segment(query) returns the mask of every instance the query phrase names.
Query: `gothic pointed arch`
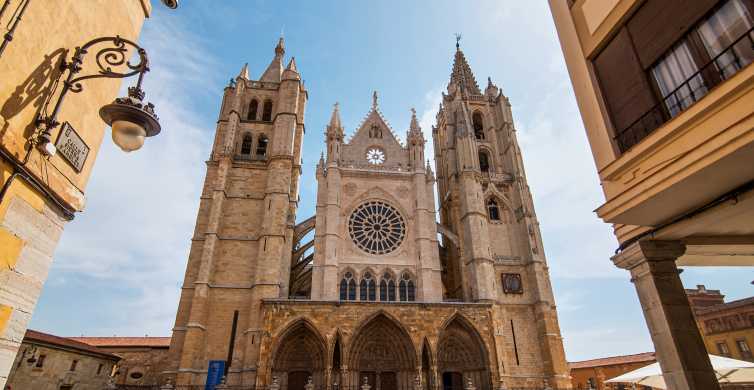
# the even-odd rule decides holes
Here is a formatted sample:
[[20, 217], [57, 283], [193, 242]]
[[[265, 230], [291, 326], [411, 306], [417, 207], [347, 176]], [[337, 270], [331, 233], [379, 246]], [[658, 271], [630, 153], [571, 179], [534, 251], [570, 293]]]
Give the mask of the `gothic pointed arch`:
[[484, 127], [484, 121], [482, 113], [478, 110], [475, 110], [472, 115], [472, 125], [474, 130], [475, 138], [479, 140], [485, 140]]
[[398, 290], [398, 297], [401, 302], [412, 302], [416, 300], [417, 280], [416, 276], [412, 272], [408, 270], [402, 270], [399, 276], [399, 281], [397, 282]]
[[433, 365], [433, 356], [428, 338], [424, 338], [422, 343], [420, 359], [421, 365], [421, 374], [422, 378], [421, 389], [434, 389], [435, 387], [434, 381], [431, 370]]
[[335, 332], [331, 346], [331, 350], [329, 354], [332, 382], [333, 383], [344, 384], [341, 374], [342, 368], [345, 367], [343, 359], [344, 359], [345, 353], [342, 333], [338, 327]]
[[266, 121], [268, 122], [272, 120], [273, 102], [270, 100], [266, 100], [263, 104], [262, 121]]
[[360, 383], [366, 376], [370, 382], [377, 375], [382, 383], [391, 383], [395, 386], [385, 386], [390, 388], [403, 389], [412, 389], [416, 373], [417, 361], [417, 356], [413, 342], [408, 332], [399, 322], [384, 311], [379, 311], [366, 319], [356, 328], [348, 350], [348, 366], [352, 374], [351, 383]]
[[361, 274], [359, 279], [359, 300], [364, 301], [377, 301], [377, 276], [371, 267], [367, 267]]
[[440, 333], [437, 348], [437, 360], [436, 364], [442, 381], [443, 388], [450, 388], [455, 389], [458, 385], [458, 378], [463, 378], [464, 381], [471, 379], [478, 389], [490, 389], [489, 363], [485, 345], [479, 333], [470, 321], [456, 311], [446, 322]]
[[379, 288], [379, 300], [382, 302], [394, 302], [397, 300], [396, 289], [397, 276], [391, 269], [387, 268], [382, 272], [380, 277]]
[[510, 223], [512, 219], [512, 210], [510, 206], [510, 201], [502, 194], [495, 192], [490, 192], [489, 195], [485, 195], [485, 210], [486, 210], [488, 219], [493, 222], [504, 223]]
[[259, 103], [257, 99], [255, 98], [250, 101], [248, 110], [247, 115], [247, 119], [250, 120], [255, 120], [257, 119], [257, 115]]
[[479, 148], [478, 152], [479, 166], [481, 172], [488, 172], [492, 171], [493, 163], [492, 157], [492, 153], [486, 148]]
[[339, 283], [338, 287], [339, 293], [339, 299], [342, 301], [355, 301], [357, 298], [357, 275], [353, 269], [349, 267], [347, 267], [340, 273], [339, 278]]
[[240, 150], [240, 154], [246, 156], [251, 155], [252, 149], [253, 137], [251, 133], [247, 132], [243, 134]]
[[282, 387], [292, 390], [303, 390], [308, 378], [311, 377], [316, 387], [324, 384], [324, 369], [326, 365], [325, 361], [327, 354], [326, 342], [311, 322], [304, 318], [298, 318], [290, 322], [273, 340], [272, 375], [279, 377]]

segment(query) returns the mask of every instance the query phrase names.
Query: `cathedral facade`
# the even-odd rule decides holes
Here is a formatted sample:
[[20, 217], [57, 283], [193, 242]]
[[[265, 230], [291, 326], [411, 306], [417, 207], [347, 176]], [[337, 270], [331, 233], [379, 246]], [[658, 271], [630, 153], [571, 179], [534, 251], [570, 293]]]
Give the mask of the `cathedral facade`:
[[274, 386], [289, 390], [359, 388], [366, 382], [372, 390], [435, 389], [542, 387], [569, 388], [570, 384], [539, 228], [525, 176], [508, 100], [492, 82], [481, 91], [462, 52], [457, 46], [451, 77], [432, 131], [435, 157], [434, 172], [424, 155], [426, 141], [413, 109], [403, 144], [380, 112], [377, 93], [361, 125], [347, 139], [337, 103], [324, 133], [325, 150], [316, 167], [317, 189], [316, 214], [308, 218], [297, 215], [307, 92], [293, 58], [285, 63], [282, 38], [271, 63], [259, 79], [251, 79], [245, 66], [225, 91], [203, 190], [170, 349], [171, 367], [167, 374], [179, 385], [205, 384], [210, 361], [224, 361], [223, 373], [229, 385]]

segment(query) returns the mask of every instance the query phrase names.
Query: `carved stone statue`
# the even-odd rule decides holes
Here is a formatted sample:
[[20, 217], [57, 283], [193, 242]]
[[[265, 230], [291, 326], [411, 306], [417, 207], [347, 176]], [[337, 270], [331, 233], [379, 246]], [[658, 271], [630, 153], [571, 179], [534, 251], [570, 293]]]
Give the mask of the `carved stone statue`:
[[467, 380], [464, 390], [476, 390], [476, 387], [470, 377], [467, 377]]
[[312, 376], [310, 376], [307, 378], [307, 382], [304, 387], [305, 389], [306, 390], [313, 390], [314, 388], [313, 380]]
[[270, 386], [270, 390], [279, 390], [280, 388], [279, 378], [277, 376], [273, 376], [272, 378], [272, 382]]
[[363, 383], [361, 386], [361, 390], [371, 390], [372, 386], [368, 384], [368, 379], [365, 375], [365, 377], [363, 377]]

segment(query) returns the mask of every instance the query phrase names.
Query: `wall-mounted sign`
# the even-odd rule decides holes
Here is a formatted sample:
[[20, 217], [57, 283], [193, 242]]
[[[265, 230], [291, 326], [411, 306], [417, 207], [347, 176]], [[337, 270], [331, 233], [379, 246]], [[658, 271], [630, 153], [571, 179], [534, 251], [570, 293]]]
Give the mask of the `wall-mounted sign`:
[[216, 385], [220, 384], [224, 375], [225, 371], [225, 361], [221, 360], [210, 360], [208, 363], [208, 369], [207, 376], [205, 384], [205, 390], [214, 390]]
[[77, 172], [81, 172], [88, 156], [90, 149], [71, 125], [66, 121], [62, 126], [62, 127], [56, 143], [57, 150], [64, 158]]

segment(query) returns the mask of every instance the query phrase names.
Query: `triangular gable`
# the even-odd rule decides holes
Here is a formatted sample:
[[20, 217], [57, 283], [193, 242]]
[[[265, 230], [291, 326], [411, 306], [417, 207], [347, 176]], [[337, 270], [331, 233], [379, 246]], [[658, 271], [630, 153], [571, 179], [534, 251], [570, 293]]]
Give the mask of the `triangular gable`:
[[[404, 148], [393, 132], [391, 128], [378, 109], [372, 108], [358, 129], [348, 141], [346, 145], [369, 143], [392, 149], [397, 148]], [[380, 137], [370, 136], [370, 132], [377, 130]]]

